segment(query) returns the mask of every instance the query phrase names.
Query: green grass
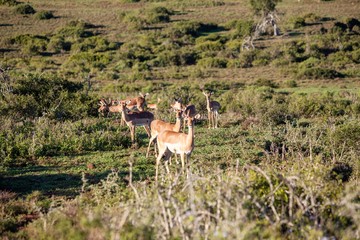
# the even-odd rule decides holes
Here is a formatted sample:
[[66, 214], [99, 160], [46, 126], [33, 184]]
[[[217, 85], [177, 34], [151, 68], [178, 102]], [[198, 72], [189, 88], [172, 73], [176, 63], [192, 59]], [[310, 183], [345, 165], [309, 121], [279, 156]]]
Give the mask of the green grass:
[[[37, 16], [13, 14], [16, 6], [0, 5], [1, 24], [0, 29], [0, 68], [6, 72], [0, 74], [0, 112], [0, 237], [7, 239], [160, 239], [318, 239], [322, 238], [357, 239], [360, 226], [358, 207], [360, 169], [359, 160], [360, 102], [359, 61], [359, 26], [337, 33], [332, 30], [335, 22], [346, 22], [345, 17], [359, 18], [357, 8], [351, 0], [319, 1], [306, 0], [299, 3], [283, 0], [279, 5], [281, 37], [264, 35], [254, 42], [257, 50], [246, 52], [240, 49], [244, 35], [258, 19], [250, 10], [250, 1], [112, 1], [53, 1], [35, 0], [30, 3], [38, 13], [53, 13], [55, 17], [40, 21]], [[149, 92], [148, 102], [154, 103], [161, 98], [155, 117], [174, 122], [174, 115], [169, 109], [174, 97], [195, 105], [198, 112], [205, 114], [205, 120], [195, 123], [195, 147], [185, 173], [173, 157], [169, 175], [161, 162], [159, 182], [155, 182], [155, 159], [153, 147], [149, 158], [145, 158], [148, 139], [143, 128], [136, 128], [137, 146], [131, 147], [129, 128], [119, 126], [118, 116], [98, 117], [97, 108], [99, 98], [123, 99], [138, 96], [139, 92]], [[215, 92], [213, 99], [221, 103], [220, 129], [207, 129], [205, 98], [199, 90], [204, 87]], [[294, 16], [305, 19], [301, 27], [293, 28]]]

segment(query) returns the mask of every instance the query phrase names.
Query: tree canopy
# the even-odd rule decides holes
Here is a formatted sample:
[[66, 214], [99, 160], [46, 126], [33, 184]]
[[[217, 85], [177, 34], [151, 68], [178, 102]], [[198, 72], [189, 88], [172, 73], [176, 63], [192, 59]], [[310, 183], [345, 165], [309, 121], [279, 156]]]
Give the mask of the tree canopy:
[[255, 14], [259, 14], [266, 15], [270, 12], [274, 11], [278, 2], [280, 2], [283, 0], [250, 0], [250, 3], [253, 10], [254, 10]]

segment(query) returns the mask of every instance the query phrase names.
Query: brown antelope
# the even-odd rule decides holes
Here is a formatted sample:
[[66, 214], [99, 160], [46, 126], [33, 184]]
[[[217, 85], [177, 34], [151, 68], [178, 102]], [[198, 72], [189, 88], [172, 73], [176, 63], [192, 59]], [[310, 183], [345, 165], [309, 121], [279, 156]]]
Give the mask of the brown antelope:
[[208, 118], [209, 124], [209, 128], [217, 128], [218, 126], [218, 120], [219, 114], [218, 112], [221, 107], [220, 103], [216, 101], [211, 101], [210, 98], [213, 93], [211, 92], [205, 92], [203, 89], [202, 92], [205, 95], [207, 104]]
[[185, 167], [185, 155], [187, 163], [194, 148], [194, 119], [188, 115], [184, 116], [187, 120], [188, 129], [189, 129], [187, 134], [167, 130], [160, 133], [157, 137], [159, 155], [157, 156], [156, 163], [156, 176], [155, 178], [157, 182], [158, 172], [158, 167], [161, 159], [165, 154], [165, 165], [167, 172], [169, 172], [168, 165], [168, 159], [171, 157], [172, 153], [180, 154], [181, 158], [182, 168], [184, 171]]
[[150, 104], [150, 103], [147, 104], [147, 108], [154, 110], [157, 110], [158, 109], [158, 105], [161, 101], [161, 100], [159, 97], [157, 100], [157, 103]]
[[146, 104], [146, 100], [145, 98], [150, 94], [148, 93], [145, 94], [139, 93], [141, 95], [138, 97], [124, 100], [126, 103], [127, 101], [127, 108], [132, 111], [136, 110], [141, 112], [144, 111], [145, 111]]
[[154, 115], [150, 112], [146, 111], [140, 112], [134, 112], [130, 114], [127, 113], [127, 106], [128, 102], [121, 102], [119, 106], [121, 110], [122, 118], [127, 125], [130, 129], [132, 145], [133, 144], [135, 143], [135, 127], [138, 126], [144, 126], [144, 127], [150, 139], [150, 125], [154, 118]]
[[[150, 150], [151, 143], [157, 138], [158, 134], [162, 132], [163, 131], [168, 130], [176, 132], [180, 132], [181, 127], [182, 111], [180, 110], [175, 110], [176, 112], [176, 123], [174, 124], [170, 123], [160, 120], [156, 120], [152, 121], [150, 125], [151, 133], [151, 138], [150, 138], [146, 155], [147, 158]], [[156, 142], [154, 142], [155, 152], [156, 156], [157, 155], [156, 150]]]
[[186, 120], [184, 116], [187, 115], [191, 117], [195, 117], [196, 113], [195, 106], [193, 105], [186, 105], [188, 106], [183, 105], [180, 98], [178, 99], [174, 98], [175, 102], [176, 103], [171, 104], [171, 107], [176, 110], [178, 110], [182, 109], [183, 113], [184, 120], [183, 123], [183, 131], [185, 131], [186, 125]]

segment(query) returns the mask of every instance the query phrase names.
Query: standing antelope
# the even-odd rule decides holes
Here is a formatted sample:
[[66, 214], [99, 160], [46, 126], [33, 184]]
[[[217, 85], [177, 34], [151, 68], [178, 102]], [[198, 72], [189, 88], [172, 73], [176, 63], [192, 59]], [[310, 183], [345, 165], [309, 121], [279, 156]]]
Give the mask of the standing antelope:
[[[181, 99], [181, 98], [178, 99], [174, 98], [175, 102], [176, 103], [171, 104], [171, 107], [176, 110], [183, 110], [183, 118], [186, 114], [187, 115], [191, 117], [195, 117], [196, 113], [195, 106], [193, 105], [188, 105], [186, 106], [182, 104]], [[183, 127], [183, 131], [185, 131], [186, 124], [186, 120], [184, 117]]]
[[150, 112], [146, 111], [140, 112], [134, 112], [130, 114], [127, 113], [127, 104], [131, 102], [129, 101], [125, 102], [121, 102], [119, 106], [120, 106], [121, 114], [122, 114], [122, 118], [127, 125], [130, 129], [132, 145], [133, 144], [135, 143], [135, 127], [138, 126], [144, 126], [144, 127], [150, 139], [150, 125], [154, 118], [154, 115]]
[[207, 128], [217, 128], [218, 126], [218, 120], [219, 114], [218, 112], [221, 107], [220, 103], [216, 101], [211, 101], [210, 98], [213, 93], [211, 92], [205, 92], [203, 89], [202, 92], [205, 96], [206, 98], [208, 115], [209, 127]]
[[132, 111], [136, 109], [141, 112], [145, 110], [146, 105], [146, 101], [145, 97], [149, 95], [149, 93], [144, 94], [140, 93], [139, 92], [140, 96], [135, 98], [125, 100], [123, 100], [127, 102], [127, 108]]
[[[148, 157], [148, 154], [150, 150], [151, 143], [157, 138], [158, 134], [162, 132], [163, 131], [168, 130], [176, 132], [180, 132], [181, 126], [182, 111], [180, 110], [175, 110], [176, 112], [176, 122], [177, 123], [173, 124], [160, 120], [156, 120], [152, 121], [150, 125], [151, 133], [151, 137], [149, 141], [146, 157]], [[155, 152], [156, 155], [156, 142], [154, 142]]]
[[185, 168], [185, 154], [186, 156], [186, 160], [187, 164], [194, 147], [194, 119], [188, 115], [184, 116], [187, 120], [188, 129], [189, 129], [187, 134], [167, 130], [160, 133], [157, 137], [159, 155], [157, 156], [156, 163], [156, 176], [155, 178], [157, 182], [158, 172], [158, 167], [161, 159], [165, 154], [165, 166], [168, 173], [169, 173], [168, 164], [168, 160], [171, 156], [172, 153], [179, 154], [181, 155], [182, 170], [186, 169]]
[[147, 104], [147, 108], [154, 110], [157, 110], [158, 109], [158, 105], [161, 101], [161, 100], [159, 97], [157, 100], [157, 103], [150, 104], [150, 103]]

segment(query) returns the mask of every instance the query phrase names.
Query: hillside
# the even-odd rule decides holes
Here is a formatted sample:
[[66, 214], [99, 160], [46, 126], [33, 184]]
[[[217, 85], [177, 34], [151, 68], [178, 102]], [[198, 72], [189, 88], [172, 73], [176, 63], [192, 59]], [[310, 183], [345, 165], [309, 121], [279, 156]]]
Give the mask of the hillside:
[[[32, 1], [0, 0], [0, 237], [4, 239], [360, 239], [360, 160], [360, 0], [323, 0], [275, 1], [276, 12], [272, 12], [280, 34], [276, 37], [270, 24], [257, 36], [255, 32], [263, 17], [254, 13], [254, 0], [186, 0], [174, 1], [120, 0]], [[165, 157], [161, 159], [156, 180], [156, 159], [154, 145], [150, 147], [150, 156], [146, 157], [149, 139], [143, 127], [137, 126], [133, 143], [129, 127], [120, 123], [119, 101], [138, 97], [145, 96], [148, 120], [138, 122], [150, 122], [152, 117], [173, 123], [187, 117], [179, 131], [189, 135], [181, 146], [194, 146], [183, 170], [179, 156], [173, 157], [167, 173]], [[206, 93], [218, 108], [219, 128], [209, 126]], [[170, 106], [194, 105], [197, 115], [181, 114]], [[174, 134], [172, 142], [186, 137]], [[246, 40], [252, 35], [254, 48]], [[126, 101], [128, 107], [134, 103]]]

